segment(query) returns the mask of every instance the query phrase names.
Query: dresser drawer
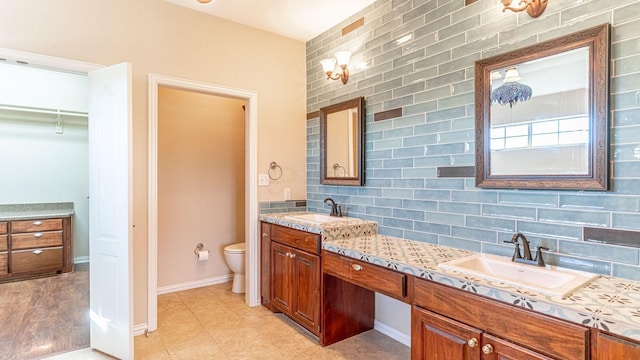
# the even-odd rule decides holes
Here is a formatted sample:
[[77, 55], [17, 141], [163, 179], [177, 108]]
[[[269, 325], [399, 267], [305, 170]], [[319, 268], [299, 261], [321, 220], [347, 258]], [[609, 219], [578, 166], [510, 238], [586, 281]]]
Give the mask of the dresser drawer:
[[31, 233], [15, 234], [11, 236], [12, 247], [11, 245], [12, 250], [19, 249], [37, 248], [44, 247], [58, 246], [62, 245], [63, 241], [62, 231], [51, 231], [49, 232], [41, 232]]
[[50, 248], [29, 250], [12, 251], [12, 263], [11, 270], [13, 274], [31, 272], [40, 272], [61, 270], [63, 263], [63, 247], [58, 247], [54, 248]]
[[0, 276], [8, 274], [8, 257], [7, 253], [0, 253]]
[[379, 266], [347, 257], [341, 256], [331, 252], [324, 251], [322, 255], [322, 266], [323, 272], [340, 277], [350, 282], [360, 286], [395, 298], [405, 302], [409, 302], [407, 295], [407, 275]]
[[29, 220], [17, 221], [11, 221], [11, 232], [15, 234], [15, 233], [28, 232], [37, 232], [55, 230], [62, 230], [62, 219], [56, 219]]
[[320, 235], [306, 232], [277, 225], [272, 225], [271, 234], [271, 239], [280, 243], [291, 246], [295, 248], [316, 254], [320, 254]]
[[7, 234], [8, 229], [7, 222], [0, 222], [0, 234]]
[[0, 235], [0, 251], [6, 251], [8, 248], [8, 236], [6, 235]]

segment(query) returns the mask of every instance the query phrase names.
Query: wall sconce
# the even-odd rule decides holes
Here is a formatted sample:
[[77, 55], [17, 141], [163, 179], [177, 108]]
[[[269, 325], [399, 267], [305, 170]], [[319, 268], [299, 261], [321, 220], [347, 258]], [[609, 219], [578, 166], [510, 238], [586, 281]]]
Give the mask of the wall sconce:
[[525, 10], [531, 17], [536, 18], [540, 16], [544, 11], [547, 5], [548, 0], [500, 0], [504, 6], [503, 11], [510, 10], [514, 12], [519, 12]]
[[[335, 53], [336, 59], [324, 59], [320, 61], [324, 71], [327, 75], [327, 79], [337, 80], [341, 79], [342, 83], [345, 84], [347, 83], [349, 76], [348, 64], [351, 56], [351, 52], [347, 51], [340, 51]], [[334, 74], [336, 60], [341, 69], [342, 70]]]

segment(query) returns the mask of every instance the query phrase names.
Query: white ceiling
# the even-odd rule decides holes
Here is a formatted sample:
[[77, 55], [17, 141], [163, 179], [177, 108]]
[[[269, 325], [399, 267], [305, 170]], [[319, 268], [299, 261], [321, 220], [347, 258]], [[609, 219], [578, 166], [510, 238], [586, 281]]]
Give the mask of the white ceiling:
[[374, 2], [374, 0], [213, 0], [207, 4], [202, 4], [195, 0], [164, 0], [172, 3], [232, 21], [264, 30], [305, 42], [320, 34]]

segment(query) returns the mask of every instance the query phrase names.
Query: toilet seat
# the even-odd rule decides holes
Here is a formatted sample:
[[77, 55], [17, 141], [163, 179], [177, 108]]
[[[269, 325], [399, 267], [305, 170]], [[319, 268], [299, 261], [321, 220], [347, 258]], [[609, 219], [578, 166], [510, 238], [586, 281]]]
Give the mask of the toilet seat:
[[224, 248], [224, 252], [229, 253], [244, 253], [245, 251], [245, 243], [243, 242], [241, 243], [237, 243], [229, 245]]

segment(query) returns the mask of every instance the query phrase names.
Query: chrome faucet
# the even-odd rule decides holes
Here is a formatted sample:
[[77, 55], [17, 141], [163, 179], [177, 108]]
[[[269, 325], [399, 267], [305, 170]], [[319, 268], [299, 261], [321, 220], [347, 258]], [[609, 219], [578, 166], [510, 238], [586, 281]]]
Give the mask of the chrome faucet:
[[[534, 265], [542, 267], [546, 266], [546, 265], [542, 256], [542, 250], [549, 250], [547, 247], [537, 246], [537, 250], [535, 258], [532, 258], [529, 241], [526, 238], [524, 234], [520, 233], [516, 233], [510, 241], [504, 241], [507, 243], [511, 243], [515, 245], [514, 253], [512, 257], [512, 261], [522, 263]], [[521, 255], [520, 250], [518, 239], [521, 239], [524, 255]]]
[[337, 204], [336, 203], [333, 199], [329, 198], [325, 198], [322, 202], [326, 203], [330, 202], [331, 208], [330, 216], [341, 217], [342, 217], [342, 215], [341, 206]]

